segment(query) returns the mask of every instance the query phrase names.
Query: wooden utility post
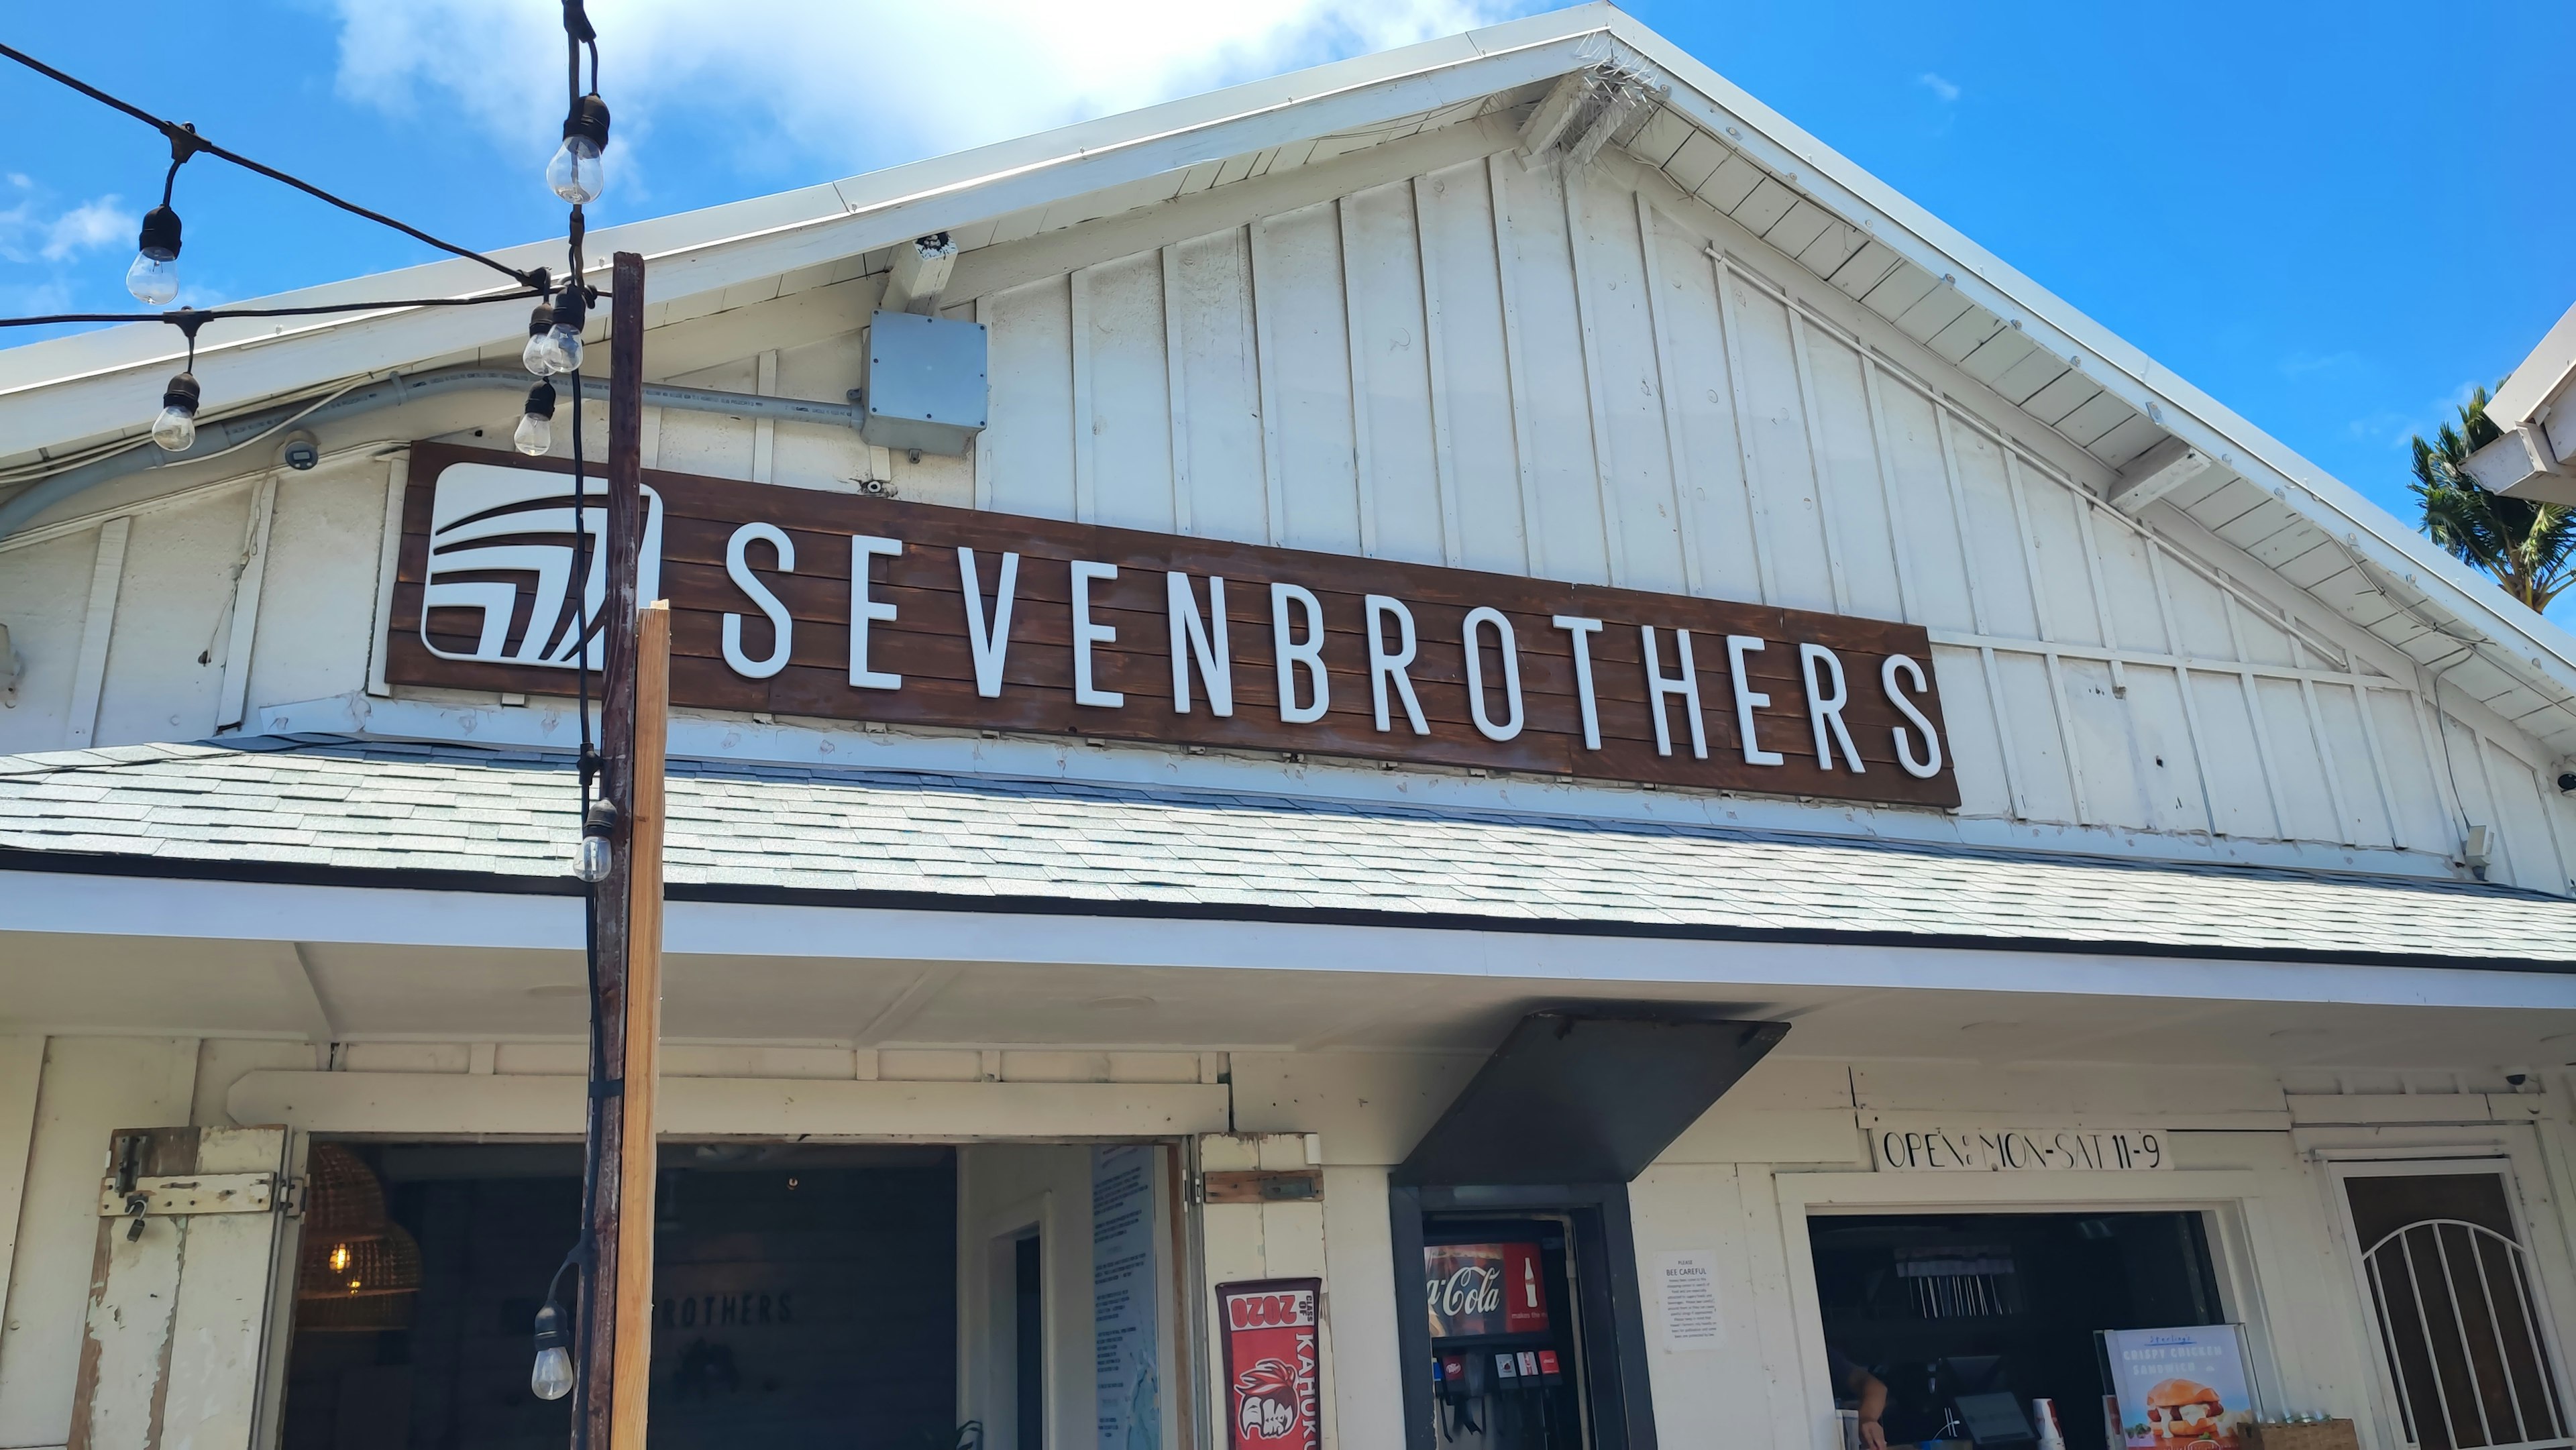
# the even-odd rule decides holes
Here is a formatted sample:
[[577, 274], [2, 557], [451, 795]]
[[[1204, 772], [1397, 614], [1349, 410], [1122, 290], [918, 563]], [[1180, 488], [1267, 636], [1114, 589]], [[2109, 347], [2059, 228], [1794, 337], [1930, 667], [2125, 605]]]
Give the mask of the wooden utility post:
[[602, 792], [616, 812], [610, 873], [597, 887], [598, 988], [593, 1005], [600, 1044], [586, 1146], [596, 1185], [589, 1211], [593, 1258], [584, 1286], [580, 1340], [584, 1424], [575, 1429], [592, 1450], [644, 1450], [649, 1355], [655, 1148], [652, 1118], [658, 1042], [663, 768], [668, 696], [668, 611], [658, 609], [651, 625], [639, 620], [638, 564], [645, 521], [641, 484], [643, 262], [640, 254], [619, 252], [613, 258], [601, 724]]

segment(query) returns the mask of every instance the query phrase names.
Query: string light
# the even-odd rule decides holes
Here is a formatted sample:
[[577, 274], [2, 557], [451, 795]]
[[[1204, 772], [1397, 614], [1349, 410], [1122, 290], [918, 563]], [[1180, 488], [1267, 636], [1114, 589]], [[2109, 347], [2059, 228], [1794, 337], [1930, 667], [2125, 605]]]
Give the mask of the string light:
[[126, 275], [125, 282], [130, 294], [147, 306], [163, 306], [175, 299], [178, 289], [176, 262], [181, 246], [181, 221], [166, 202], [147, 213], [141, 225], [137, 254]]
[[556, 408], [556, 392], [551, 382], [539, 382], [528, 394], [523, 414], [514, 432], [513, 443], [519, 451], [530, 456], [542, 456], [550, 452], [552, 445], [551, 420]]
[[[547, 373], [569, 373], [582, 367], [584, 346], [582, 335], [587, 307], [587, 294], [577, 278], [567, 282], [550, 310], [550, 324], [542, 342]], [[532, 337], [529, 350], [538, 349], [539, 342]]]
[[602, 98], [594, 91], [576, 98], [563, 124], [562, 141], [546, 167], [547, 185], [559, 198], [578, 206], [596, 200], [605, 187], [602, 156], [609, 140], [610, 114]]
[[183, 371], [169, 379], [162, 399], [163, 407], [151, 426], [152, 440], [163, 450], [174, 453], [183, 452], [193, 446], [196, 436], [196, 417], [201, 397], [199, 384], [190, 371]]

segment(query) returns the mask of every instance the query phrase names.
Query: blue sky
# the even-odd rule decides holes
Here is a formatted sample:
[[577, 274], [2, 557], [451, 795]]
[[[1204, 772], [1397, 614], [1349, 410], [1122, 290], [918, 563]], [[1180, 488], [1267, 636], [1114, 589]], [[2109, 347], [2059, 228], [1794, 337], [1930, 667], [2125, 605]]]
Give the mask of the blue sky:
[[[2576, 54], [2576, 5], [2172, 4], [2151, 8], [2013, 4], [1931, 6], [1862, 0], [1728, 6], [1636, 0], [1639, 17], [2009, 262], [2383, 505], [2407, 517], [2405, 438], [2441, 422], [2470, 385], [2500, 379], [2576, 297], [2576, 193], [2561, 185], [2566, 55]], [[592, 0], [618, 132], [601, 222], [667, 213], [796, 186], [1454, 28], [1513, 8], [1480, 0], [1099, 0], [1075, 6], [968, 0], [932, 7], [798, 0]], [[562, 100], [553, 0], [237, 0], [222, 7], [127, 0], [111, 9], [30, 5], [11, 14], [10, 42], [237, 147], [470, 245], [499, 245], [559, 231], [562, 213], [538, 179]], [[152, 132], [11, 67], [0, 79], [0, 312], [121, 307], [134, 216], [154, 201], [166, 155]], [[202, 159], [181, 177], [186, 301], [243, 297], [423, 259], [424, 248]]]

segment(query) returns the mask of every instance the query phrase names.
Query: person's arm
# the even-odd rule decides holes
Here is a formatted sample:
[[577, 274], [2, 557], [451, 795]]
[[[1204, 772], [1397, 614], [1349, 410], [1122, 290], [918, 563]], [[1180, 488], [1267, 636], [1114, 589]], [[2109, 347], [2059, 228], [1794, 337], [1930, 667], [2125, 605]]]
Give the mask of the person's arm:
[[1845, 1387], [1857, 1397], [1858, 1436], [1862, 1450], [1886, 1450], [1886, 1440], [1881, 1422], [1887, 1399], [1887, 1386], [1864, 1367], [1854, 1363], [1850, 1368]]

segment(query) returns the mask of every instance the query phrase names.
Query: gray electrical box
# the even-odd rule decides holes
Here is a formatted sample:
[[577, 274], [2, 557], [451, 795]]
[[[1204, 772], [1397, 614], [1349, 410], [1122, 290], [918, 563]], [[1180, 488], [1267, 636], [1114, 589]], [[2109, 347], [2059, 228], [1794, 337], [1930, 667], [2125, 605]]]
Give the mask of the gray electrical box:
[[981, 323], [878, 310], [871, 318], [869, 370], [864, 393], [863, 437], [872, 446], [953, 456], [966, 454], [987, 420], [987, 328]]

